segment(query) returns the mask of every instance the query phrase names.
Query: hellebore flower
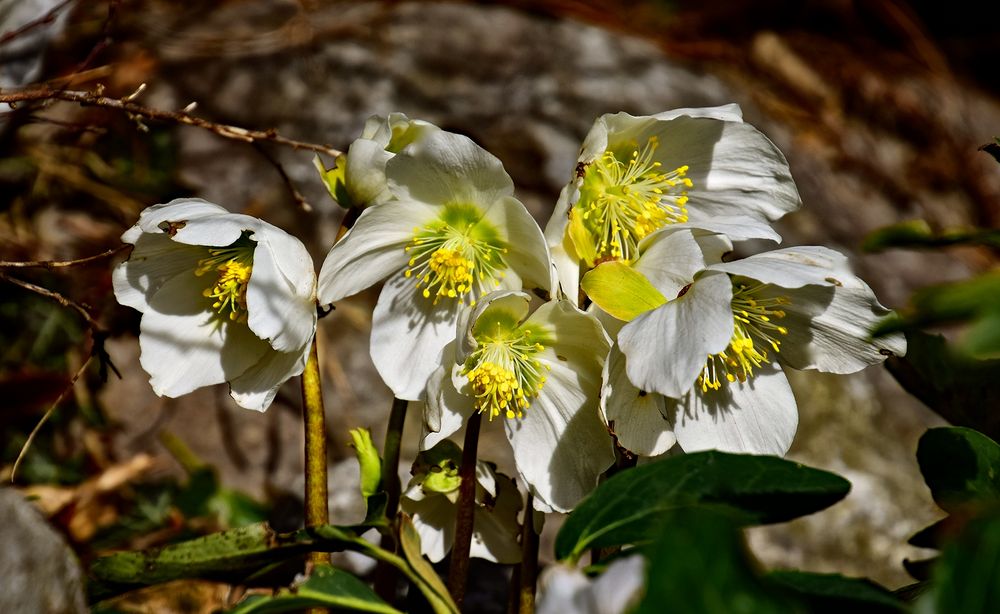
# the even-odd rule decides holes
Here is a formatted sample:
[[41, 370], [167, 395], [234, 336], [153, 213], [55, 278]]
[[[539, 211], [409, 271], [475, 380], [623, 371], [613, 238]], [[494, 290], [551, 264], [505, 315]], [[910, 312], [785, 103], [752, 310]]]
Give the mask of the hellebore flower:
[[[414, 465], [412, 478], [400, 501], [401, 508], [412, 517], [413, 523], [421, 539], [421, 550], [433, 563], [442, 560], [453, 545], [460, 475], [461, 449], [452, 441], [444, 440], [431, 449], [420, 453]], [[518, 563], [522, 557], [517, 541], [519, 530], [517, 516], [522, 507], [521, 495], [512, 479], [498, 472], [492, 463], [477, 460], [476, 475], [476, 503], [470, 556], [505, 564]]]
[[646, 561], [641, 555], [635, 554], [616, 559], [598, 578], [592, 579], [578, 569], [557, 563], [546, 567], [539, 580], [538, 614], [623, 614], [635, 607], [645, 591]]
[[350, 145], [347, 153], [337, 157], [334, 169], [325, 169], [319, 157], [314, 158], [314, 162], [330, 194], [338, 204], [345, 208], [363, 208], [383, 202], [391, 196], [388, 191], [385, 174], [386, 162], [406, 146], [439, 128], [423, 120], [411, 120], [401, 113], [392, 113], [388, 117], [372, 116], [366, 122], [361, 136]]
[[330, 251], [320, 272], [319, 299], [323, 306], [358, 292], [388, 277], [374, 310], [370, 351], [377, 370], [398, 399], [418, 400], [423, 397], [428, 378], [441, 363], [442, 348], [454, 338], [459, 313], [493, 288], [538, 288], [549, 292], [552, 282], [552, 270], [543, 234], [522, 204], [513, 197], [513, 184], [499, 160], [465, 137], [443, 131], [431, 131], [386, 162], [386, 177], [393, 198], [365, 210], [352, 228]]
[[434, 373], [428, 386], [424, 446], [430, 446], [459, 430], [476, 410], [491, 419], [501, 417], [514, 454], [517, 471], [534, 497], [535, 507], [541, 511], [567, 511], [596, 486], [599, 477], [614, 461], [613, 444], [598, 413], [602, 368], [610, 344], [598, 321], [562, 300], [545, 303], [528, 316], [530, 298], [522, 292], [498, 291], [485, 296], [461, 319], [457, 340], [446, 348], [443, 366]]
[[674, 110], [652, 116], [633, 116], [623, 113], [604, 115], [597, 119], [583, 144], [573, 180], [563, 190], [545, 232], [565, 295], [575, 301], [581, 266], [585, 270], [609, 259], [632, 261], [638, 256], [638, 243], [659, 229], [675, 224], [688, 223], [695, 227], [715, 219], [742, 216], [770, 222], [798, 208], [801, 203], [784, 156], [762, 133], [742, 121], [741, 110], [736, 104], [719, 107]]
[[150, 383], [157, 395], [176, 397], [205, 386], [229, 382], [232, 398], [242, 407], [263, 411], [270, 405], [281, 383], [303, 371], [316, 325], [315, 274], [311, 259], [301, 242], [285, 232], [254, 217], [231, 213], [219, 206], [199, 199], [179, 199], [144, 209], [137, 224], [124, 233], [121, 241], [135, 245], [130, 257], [114, 269], [113, 278], [116, 300], [141, 312], [140, 335], [140, 364], [150, 375]]
[[[869, 286], [849, 272], [845, 256], [823, 247], [797, 247], [767, 252], [740, 260], [709, 265], [679, 290], [677, 281], [650, 284], [657, 287], [645, 295], [648, 303], [661, 304], [635, 317], [621, 328], [606, 366], [603, 405], [605, 416], [623, 446], [643, 455], [661, 454], [676, 441], [685, 451], [715, 449], [738, 452], [785, 454], [797, 428], [797, 407], [782, 367], [848, 374], [884, 360], [889, 355], [905, 353], [905, 342], [900, 335], [870, 340], [870, 329], [890, 312], [880, 305]], [[598, 291], [594, 302], [604, 300]], [[648, 298], [657, 291], [660, 299]]]

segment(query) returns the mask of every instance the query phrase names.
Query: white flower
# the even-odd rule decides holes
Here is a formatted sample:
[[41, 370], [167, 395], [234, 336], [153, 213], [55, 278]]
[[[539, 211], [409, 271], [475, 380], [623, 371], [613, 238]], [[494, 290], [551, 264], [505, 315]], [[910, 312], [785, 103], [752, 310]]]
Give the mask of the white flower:
[[588, 269], [608, 259], [634, 260], [638, 255], [638, 243], [657, 230], [670, 225], [688, 223], [695, 228], [717, 219], [737, 216], [770, 222], [799, 207], [800, 201], [783, 154], [761, 133], [743, 121], [738, 105], [710, 108], [680, 109], [651, 116], [636, 117], [623, 113], [600, 116], [583, 143], [574, 178], [564, 189], [545, 231], [565, 296], [575, 301], [581, 265]]
[[[414, 464], [414, 475], [400, 501], [401, 509], [411, 515], [415, 527], [421, 538], [421, 550], [433, 563], [442, 560], [451, 548], [454, 538], [458, 493], [461, 480], [458, 474], [461, 461], [461, 449], [451, 440], [443, 440], [432, 449], [421, 453]], [[521, 495], [512, 479], [498, 472], [493, 464], [479, 460], [476, 467], [476, 503], [470, 556], [505, 564], [518, 563], [521, 558], [520, 547], [517, 541], [519, 530], [517, 516], [522, 507]]]
[[906, 351], [901, 335], [870, 340], [870, 329], [889, 312], [880, 305], [869, 287], [849, 271], [845, 256], [823, 247], [797, 247], [763, 253], [733, 262], [709, 264], [687, 284], [664, 276], [650, 278], [665, 300], [661, 306], [643, 313], [621, 328], [606, 366], [602, 408], [621, 445], [643, 455], [660, 454], [676, 442], [686, 451], [717, 449], [738, 452], [785, 454], [797, 428], [797, 407], [782, 366], [848, 374]]
[[455, 337], [457, 317], [463, 307], [474, 304], [482, 294], [498, 287], [551, 289], [551, 265], [542, 232], [521, 203], [512, 197], [513, 183], [497, 159], [464, 136], [434, 130], [406, 148], [386, 163], [386, 175], [393, 198], [365, 210], [345, 237], [332, 248], [320, 272], [319, 299], [325, 305], [358, 292], [389, 276], [373, 313], [371, 351], [374, 364], [397, 398], [415, 400], [423, 397], [429, 375], [440, 365], [442, 348]]
[[361, 136], [350, 145], [347, 153], [338, 156], [334, 169], [326, 170], [317, 156], [314, 161], [332, 197], [343, 207], [363, 208], [383, 202], [390, 197], [386, 182], [385, 171], [386, 162], [406, 146], [439, 128], [423, 120], [411, 120], [401, 113], [392, 113], [387, 117], [373, 116], [367, 120]]
[[141, 365], [150, 375], [150, 384], [158, 395], [176, 397], [205, 386], [229, 382], [232, 396], [241, 407], [263, 411], [270, 405], [281, 383], [303, 371], [316, 325], [315, 274], [308, 252], [297, 239], [257, 218], [229, 213], [226, 209], [199, 199], [179, 199], [144, 209], [137, 224], [121, 235], [123, 242], [135, 245], [130, 257], [113, 271], [114, 291], [118, 302], [142, 312], [140, 333]]
[[517, 471], [534, 497], [535, 507], [542, 511], [568, 511], [596, 486], [599, 477], [614, 461], [613, 444], [598, 413], [601, 371], [610, 344], [598, 321], [562, 300], [545, 303], [528, 316], [530, 297], [521, 292], [503, 291], [487, 294], [461, 321], [457, 341], [446, 348], [444, 366], [437, 370], [429, 382], [423, 447], [428, 447], [458, 431], [475, 410], [492, 419], [500, 416], [513, 450]]
[[644, 593], [646, 576], [646, 560], [638, 554], [617, 559], [596, 579], [589, 578], [579, 569], [561, 564], [557, 564], [547, 567], [539, 579], [539, 589], [538, 614], [623, 614], [636, 606]]

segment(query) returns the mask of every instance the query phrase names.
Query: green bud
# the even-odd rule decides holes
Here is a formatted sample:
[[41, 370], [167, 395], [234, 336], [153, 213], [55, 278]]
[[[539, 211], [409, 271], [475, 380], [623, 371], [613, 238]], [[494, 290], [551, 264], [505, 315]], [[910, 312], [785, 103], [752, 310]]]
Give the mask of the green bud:
[[350, 445], [354, 448], [360, 464], [360, 483], [362, 495], [367, 498], [373, 495], [381, 490], [381, 466], [382, 462], [377, 450], [373, 443], [370, 432], [364, 428], [357, 428], [349, 431], [352, 441]]

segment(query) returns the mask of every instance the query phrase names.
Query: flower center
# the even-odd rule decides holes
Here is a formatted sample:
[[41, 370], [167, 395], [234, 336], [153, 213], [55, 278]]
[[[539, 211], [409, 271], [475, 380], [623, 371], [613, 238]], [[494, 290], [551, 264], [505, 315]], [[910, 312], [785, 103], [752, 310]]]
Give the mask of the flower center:
[[687, 189], [693, 186], [692, 181], [686, 177], [688, 166], [682, 166], [668, 172], [660, 172], [661, 163], [652, 158], [659, 144], [657, 137], [652, 136], [640, 150], [637, 145], [627, 162], [622, 162], [612, 151], [607, 151], [587, 168], [583, 181], [580, 198], [575, 206], [582, 216], [583, 224], [592, 243], [596, 261], [607, 259], [621, 259], [631, 261], [637, 257], [637, 243], [647, 235], [667, 225], [687, 221]]
[[761, 292], [769, 285], [761, 284], [750, 286], [740, 284], [734, 290], [731, 306], [734, 317], [734, 333], [729, 345], [723, 352], [709, 356], [698, 381], [703, 393], [709, 389], [718, 390], [723, 382], [746, 381], [753, 376], [754, 370], [769, 362], [768, 351], [772, 350], [776, 353], [781, 352], [779, 336], [788, 334], [787, 328], [776, 324], [773, 320], [782, 318], [786, 315], [782, 307], [790, 303], [787, 297], [762, 297]]
[[476, 206], [450, 205], [445, 207], [440, 218], [424, 226], [414, 228], [414, 237], [405, 249], [411, 256], [404, 274], [408, 278], [414, 278], [424, 298], [433, 298], [434, 305], [443, 297], [474, 305], [476, 297], [489, 285], [498, 286], [507, 266], [504, 257], [507, 249], [496, 229], [484, 219]]
[[228, 247], [208, 249], [209, 256], [198, 261], [198, 265], [195, 272], [198, 277], [213, 271], [217, 276], [215, 284], [203, 291], [203, 296], [213, 300], [212, 307], [219, 315], [231, 321], [245, 321], [247, 317], [246, 292], [252, 269], [254, 242], [245, 235]]
[[467, 377], [475, 394], [477, 411], [488, 414], [490, 420], [502, 413], [509, 419], [523, 417], [523, 412], [538, 395], [546, 380], [544, 373], [549, 367], [535, 357], [543, 349], [547, 336], [543, 331], [520, 328], [514, 319], [503, 314], [483, 315], [477, 323], [473, 334], [479, 345], [467, 360], [461, 372]]

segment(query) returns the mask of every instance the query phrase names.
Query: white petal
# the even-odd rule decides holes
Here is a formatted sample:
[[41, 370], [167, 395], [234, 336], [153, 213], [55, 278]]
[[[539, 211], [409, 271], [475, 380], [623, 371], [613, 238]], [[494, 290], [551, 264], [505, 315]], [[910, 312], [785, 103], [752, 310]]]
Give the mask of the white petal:
[[315, 276], [310, 256], [301, 242], [284, 232], [270, 225], [263, 227], [254, 234], [257, 245], [254, 251], [253, 267], [247, 290], [248, 325], [253, 332], [263, 339], [268, 340], [273, 348], [280, 352], [300, 353], [302, 348], [311, 340], [316, 327], [317, 316], [314, 296]]
[[685, 116], [707, 118], [735, 122], [743, 122], [742, 110], [739, 105], [734, 103], [713, 107], [685, 108], [676, 109], [664, 112], [654, 115], [656, 119], [667, 120], [674, 119], [681, 116]]
[[149, 308], [143, 316], [140, 325], [140, 364], [151, 376], [150, 383], [156, 393], [163, 396], [176, 397], [203, 386], [221, 383], [238, 377], [271, 350], [267, 343], [259, 339], [244, 325], [237, 323], [218, 323], [210, 309], [210, 302], [201, 294], [205, 284], [191, 272], [187, 275], [179, 275], [166, 282], [149, 301]]
[[240, 239], [244, 232], [256, 233], [266, 226], [271, 226], [255, 217], [239, 214], [226, 213], [213, 216], [206, 216], [185, 221], [182, 226], [178, 226], [172, 236], [173, 240], [182, 243], [193, 245], [220, 247], [228, 246]]
[[732, 285], [727, 275], [710, 272], [694, 282], [686, 293], [658, 308], [640, 315], [622, 329], [618, 336], [619, 346], [627, 358], [627, 372], [630, 380], [641, 390], [658, 392], [668, 397], [679, 398], [691, 388], [709, 356], [725, 349], [733, 335], [733, 318], [731, 309]]
[[870, 333], [878, 321], [890, 312], [878, 303], [871, 289], [858, 278], [842, 276], [843, 286], [807, 286], [792, 290], [774, 288], [761, 295], [786, 296], [791, 302], [783, 307], [786, 315], [780, 322], [789, 332], [779, 338], [781, 351], [775, 355], [778, 360], [797, 369], [811, 369], [840, 374], [856, 372], [868, 366], [882, 362], [888, 354], [903, 355], [906, 349], [905, 339], [899, 334], [871, 340]]
[[598, 320], [593, 316], [581, 311], [565, 300], [548, 301], [540, 307], [525, 321], [525, 326], [540, 327], [551, 333], [553, 337], [544, 354], [548, 359], [560, 362], [574, 370], [598, 377], [610, 348], [610, 341]]
[[575, 255], [570, 238], [565, 235], [569, 222], [569, 212], [573, 201], [579, 198], [578, 192], [573, 184], [564, 187], [555, 206], [554, 210], [544, 230], [544, 234], [555, 271], [555, 279], [562, 296], [578, 307], [580, 272], [579, 258]]
[[468, 137], [444, 131], [432, 131], [391, 159], [386, 166], [386, 175], [391, 191], [403, 200], [415, 200], [436, 205], [455, 204], [469, 204], [486, 206], [513, 194], [513, 183], [505, 171], [499, 159], [477, 145]]
[[[732, 216], [717, 216], [668, 226], [660, 232], [682, 230], [687, 229], [696, 231], [701, 230], [724, 235], [735, 241], [742, 241], [754, 239], [770, 240], [780, 244], [781, 238], [768, 222], [742, 215], [734, 215]], [[644, 249], [645, 243], [655, 236], [655, 233], [642, 240], [639, 245], [640, 251]]]
[[821, 246], [800, 246], [766, 252], [735, 261], [713, 265], [711, 269], [745, 277], [787, 288], [796, 288], [810, 284], [827, 285], [842, 284], [855, 277], [850, 273], [846, 257], [835, 251]]
[[578, 569], [559, 563], [545, 567], [539, 579], [537, 614], [605, 614], [594, 611], [590, 599], [590, 592], [591, 582], [583, 572]]
[[206, 250], [173, 242], [166, 234], [142, 233], [140, 230], [140, 235], [133, 240], [135, 246], [129, 258], [114, 268], [113, 275], [113, 285], [116, 298], [119, 303], [141, 311], [148, 310], [148, 301], [166, 281], [180, 274], [189, 274], [195, 270], [198, 260], [208, 255]]
[[641, 391], [632, 384], [625, 371], [625, 358], [616, 345], [612, 349], [605, 366], [601, 403], [602, 412], [609, 427], [621, 446], [641, 456], [656, 456], [669, 450], [676, 442], [671, 423], [667, 419], [667, 400], [662, 395]]
[[388, 196], [388, 190], [385, 175], [385, 164], [394, 155], [385, 150], [388, 140], [384, 144], [373, 140], [362, 138], [354, 141], [350, 146], [348, 151], [345, 171], [345, 186], [353, 206], [363, 208], [384, 201]]
[[372, 316], [371, 354], [375, 367], [396, 398], [408, 400], [423, 400], [430, 375], [442, 364], [442, 349], [455, 338], [458, 315], [462, 305], [452, 300], [441, 300], [434, 306], [433, 297], [425, 299], [412, 278], [406, 278], [401, 270], [387, 281], [380, 295]]
[[523, 292], [512, 290], [500, 290], [485, 294], [478, 299], [475, 306], [460, 313], [456, 332], [458, 341], [456, 348], [455, 361], [460, 364], [464, 363], [470, 354], [474, 352], [478, 345], [473, 335], [473, 331], [480, 318], [489, 311], [498, 310], [513, 315], [516, 321], [521, 322], [527, 316], [530, 305], [530, 296]]
[[405, 251], [406, 245], [413, 239], [415, 227], [420, 227], [436, 218], [440, 209], [422, 203], [398, 201], [392, 201], [366, 209], [360, 216], [351, 230], [332, 247], [324, 262], [319, 275], [318, 297], [320, 305], [326, 305], [367, 288], [393, 273], [404, 268], [410, 257]]
[[678, 444], [686, 452], [714, 449], [737, 453], [784, 455], [792, 443], [798, 422], [797, 408], [791, 389], [783, 372], [779, 367], [772, 365], [758, 372], [746, 382], [724, 383], [721, 390], [704, 393], [692, 391], [684, 400], [676, 403], [673, 421]]
[[631, 610], [637, 603], [643, 592], [646, 580], [646, 561], [644, 557], [636, 554], [615, 560], [593, 583], [591, 587], [592, 600], [595, 606], [595, 612], [602, 614], [623, 614]]
[[400, 501], [401, 508], [412, 517], [413, 523], [420, 537], [421, 552], [433, 562], [439, 562], [444, 558], [454, 542], [454, 534], [456, 514], [454, 504], [445, 496], [429, 496], [417, 501], [404, 497]]
[[666, 298], [675, 298], [683, 287], [691, 283], [697, 273], [705, 269], [708, 265], [720, 262], [723, 254], [732, 250], [732, 243], [723, 236], [700, 231], [676, 230], [671, 227], [655, 234], [649, 242], [645, 244], [640, 258], [634, 263], [633, 268], [644, 275]]
[[[504, 564], [512, 564], [521, 561], [521, 550], [517, 540], [519, 529], [516, 517], [522, 506], [521, 495], [512, 479], [500, 474], [496, 475], [497, 494], [491, 503], [484, 507], [484, 501], [477, 501], [481, 504], [475, 509], [473, 537], [471, 543], [470, 556]], [[479, 491], [476, 498], [480, 498], [485, 494]]]
[[[178, 224], [192, 220], [208, 217], [216, 217], [220, 215], [230, 215], [229, 211], [223, 207], [197, 198], [179, 198], [164, 204], [160, 204], [149, 207], [142, 211], [137, 225], [143, 231], [149, 233], [160, 233], [164, 231], [160, 226], [165, 223], [174, 223]], [[129, 242], [123, 236], [123, 241]]]
[[303, 351], [294, 352], [269, 351], [254, 365], [238, 377], [230, 381], [230, 394], [237, 404], [244, 408], [259, 411], [265, 411], [273, 401], [280, 387], [290, 378], [299, 375], [303, 372], [311, 347], [308, 343]]
[[747, 123], [683, 116], [665, 122], [658, 128], [661, 144], [655, 156], [665, 170], [689, 165], [688, 175], [694, 186], [688, 190], [688, 211], [692, 221], [709, 220], [717, 216], [743, 215], [773, 221], [798, 208], [801, 203], [785, 157], [764, 135]]
[[597, 407], [600, 385], [599, 373], [578, 372], [556, 360], [548, 374], [548, 379], [521, 419], [508, 419], [504, 421], [507, 436], [511, 443], [518, 472], [532, 493], [546, 505], [557, 511], [567, 512], [596, 487], [599, 477], [614, 461], [612, 441], [598, 413]]
[[450, 343], [444, 350], [445, 365], [436, 369], [429, 379], [427, 390], [427, 397], [424, 415], [424, 432], [419, 446], [421, 450], [428, 450], [461, 429], [475, 411], [473, 401], [470, 397], [460, 393], [453, 384], [452, 371], [461, 367], [455, 364], [449, 359], [453, 354]]
[[498, 227], [508, 246], [508, 250], [504, 257], [509, 267], [518, 273], [526, 288], [532, 289], [538, 288], [550, 293], [552, 286], [552, 272], [550, 255], [542, 231], [521, 202], [512, 197], [504, 197], [491, 205], [484, 213], [484, 217]]

